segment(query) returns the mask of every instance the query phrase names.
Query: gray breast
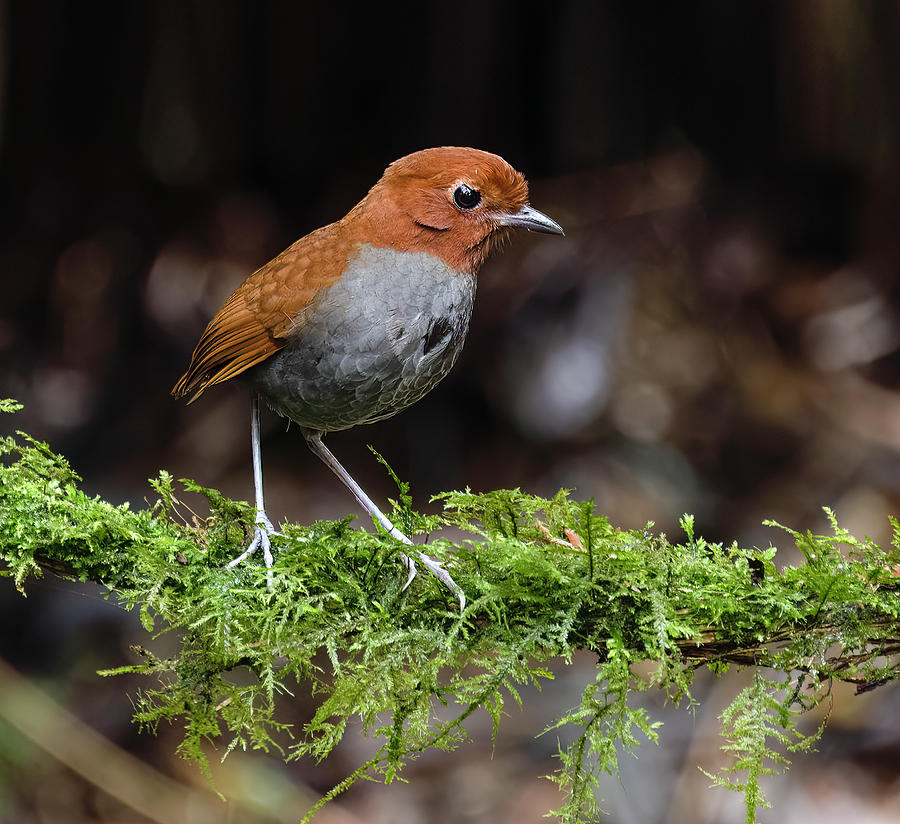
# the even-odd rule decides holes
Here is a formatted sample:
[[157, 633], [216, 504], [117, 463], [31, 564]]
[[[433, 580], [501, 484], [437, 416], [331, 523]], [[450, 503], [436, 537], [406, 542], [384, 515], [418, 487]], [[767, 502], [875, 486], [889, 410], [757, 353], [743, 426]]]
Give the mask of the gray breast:
[[424, 253], [402, 253], [364, 245], [350, 261], [344, 277], [325, 291], [296, 318], [297, 330], [286, 347], [247, 373], [253, 385], [275, 410], [307, 428], [331, 432], [389, 417], [421, 398], [447, 374], [461, 351], [468, 328], [475, 292], [475, 276], [455, 271], [440, 260]]

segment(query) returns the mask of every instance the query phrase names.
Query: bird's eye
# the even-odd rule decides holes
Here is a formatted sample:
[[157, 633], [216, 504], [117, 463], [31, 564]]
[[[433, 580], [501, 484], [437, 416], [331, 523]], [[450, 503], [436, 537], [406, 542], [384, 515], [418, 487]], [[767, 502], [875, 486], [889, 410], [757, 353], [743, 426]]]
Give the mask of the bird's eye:
[[454, 191], [453, 196], [453, 200], [456, 206], [463, 210], [471, 210], [478, 206], [481, 201], [481, 195], [479, 191], [462, 182]]

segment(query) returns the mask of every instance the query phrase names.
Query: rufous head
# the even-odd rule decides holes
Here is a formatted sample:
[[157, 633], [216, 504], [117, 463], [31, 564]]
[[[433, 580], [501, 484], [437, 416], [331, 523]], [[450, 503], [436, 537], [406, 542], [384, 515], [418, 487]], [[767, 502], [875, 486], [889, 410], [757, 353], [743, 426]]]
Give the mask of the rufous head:
[[471, 148], [440, 147], [420, 151], [401, 158], [391, 164], [365, 198], [347, 217], [365, 223], [365, 232], [371, 244], [406, 251], [423, 251], [439, 257], [456, 270], [474, 273], [512, 228], [523, 228], [539, 232], [562, 235], [563, 227], [528, 204], [528, 185], [523, 175], [497, 155]]

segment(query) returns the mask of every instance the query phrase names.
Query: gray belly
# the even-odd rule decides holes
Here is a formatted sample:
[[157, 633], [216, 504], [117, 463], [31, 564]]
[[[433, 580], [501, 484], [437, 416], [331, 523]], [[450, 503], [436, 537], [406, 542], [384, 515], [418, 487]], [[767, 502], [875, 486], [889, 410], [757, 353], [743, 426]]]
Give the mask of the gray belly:
[[447, 374], [461, 351], [468, 328], [475, 292], [475, 276], [454, 271], [440, 260], [423, 253], [401, 253], [365, 245], [350, 262], [345, 276], [321, 295], [296, 318], [298, 329], [284, 348], [248, 372], [252, 384], [273, 409], [305, 427], [327, 432], [387, 418], [420, 399]]

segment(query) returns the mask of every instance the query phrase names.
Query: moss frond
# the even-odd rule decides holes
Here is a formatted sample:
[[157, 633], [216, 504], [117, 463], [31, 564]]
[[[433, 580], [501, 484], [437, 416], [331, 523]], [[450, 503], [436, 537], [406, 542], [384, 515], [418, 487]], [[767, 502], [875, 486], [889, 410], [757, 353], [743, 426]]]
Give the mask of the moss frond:
[[[735, 764], [715, 782], [744, 793], [750, 822], [764, 803], [758, 780], [812, 741], [796, 731], [795, 718], [823, 697], [832, 679], [848, 680], [863, 689], [899, 678], [900, 672], [900, 603], [897, 559], [900, 526], [889, 551], [845, 533], [830, 513], [832, 535], [788, 531], [805, 556], [800, 565], [777, 568], [774, 547], [748, 548], [707, 542], [694, 535], [693, 518], [683, 516], [681, 543], [647, 529], [621, 530], [564, 490], [549, 500], [518, 490], [448, 492], [436, 498], [444, 508], [438, 516], [415, 513], [407, 487], [400, 481], [394, 516], [407, 529], [432, 533], [453, 526], [471, 536], [455, 544], [433, 534], [429, 552], [444, 559], [469, 601], [461, 615], [453, 595], [423, 573], [405, 590], [398, 545], [384, 536], [352, 528], [351, 520], [285, 525], [272, 544], [277, 553], [274, 589], [267, 589], [265, 569], [251, 561], [229, 570], [225, 564], [242, 550], [253, 523], [253, 508], [186, 480], [180, 486], [205, 496], [211, 515], [198, 519], [178, 499], [180, 487], [165, 471], [149, 482], [159, 500], [142, 510], [84, 495], [77, 474], [46, 445], [20, 432], [0, 439], [0, 566], [20, 590], [43, 571], [101, 583], [126, 608], [138, 607], [147, 633], [176, 632], [182, 646], [176, 658], [162, 660], [141, 646], [144, 664], [117, 670], [152, 674], [154, 683], [135, 697], [135, 720], [145, 729], [177, 721], [185, 731], [178, 753], [207, 769], [205, 743], [216, 740], [225, 750], [259, 749], [287, 759], [328, 757], [355, 719], [382, 744], [374, 757], [328, 793], [322, 804], [361, 777], [395, 780], [407, 761], [428, 748], [452, 749], [466, 738], [465, 720], [480, 707], [490, 713], [498, 736], [506, 701], [521, 702], [520, 686], [548, 682], [551, 659], [570, 660], [574, 650], [591, 650], [597, 657], [596, 677], [585, 687], [581, 702], [553, 726], [573, 725], [579, 732], [552, 777], [565, 791], [562, 821], [588, 821], [596, 815], [596, 778], [617, 769], [618, 753], [657, 739], [659, 724], [631, 701], [634, 694], [653, 687], [690, 706], [692, 674], [703, 665], [720, 674], [735, 664], [783, 674], [779, 681], [759, 673], [722, 716], [725, 745]], [[301, 685], [319, 698], [318, 710], [304, 729], [293, 729], [279, 720], [279, 706]], [[645, 660], [657, 663], [652, 679], [637, 678], [632, 667]], [[435, 710], [454, 707], [452, 719]]]

